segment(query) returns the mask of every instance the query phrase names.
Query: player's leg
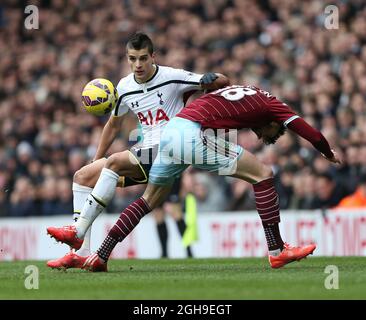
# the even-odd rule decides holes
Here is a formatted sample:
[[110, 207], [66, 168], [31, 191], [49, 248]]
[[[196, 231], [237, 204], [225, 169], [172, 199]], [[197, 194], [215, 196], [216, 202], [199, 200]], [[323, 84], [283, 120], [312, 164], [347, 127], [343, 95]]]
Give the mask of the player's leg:
[[[73, 218], [75, 222], [78, 220], [82, 209], [86, 201], [88, 196], [92, 191], [107, 161], [107, 158], [101, 158], [83, 167], [75, 172], [73, 180], [73, 195], [74, 213]], [[81, 256], [87, 256], [90, 254], [91, 240], [91, 236], [92, 224], [88, 229], [85, 234], [83, 243], [80, 249], [76, 253]], [[118, 182], [117, 187], [124, 187], [124, 176], [121, 176]]]
[[101, 171], [105, 165], [107, 161], [107, 158], [102, 158], [97, 160], [96, 160], [89, 164], [84, 166], [80, 169], [76, 171], [73, 178], [73, 182], [76, 184], [87, 187], [92, 188], [94, 187], [99, 177]]
[[[101, 172], [107, 161], [107, 158], [101, 158], [83, 167], [75, 172], [72, 186], [73, 194], [73, 205], [74, 213], [73, 218], [75, 222], [79, 219], [80, 213], [86, 201], [88, 196], [92, 191], [99, 177]], [[83, 257], [90, 255], [91, 237], [91, 232], [92, 226], [91, 224], [84, 236], [84, 240], [79, 250], [75, 251], [73, 250], [64, 256], [56, 259], [50, 260], [47, 263], [48, 266], [54, 268], [77, 268], [81, 267], [80, 261], [83, 261]], [[124, 187], [125, 177], [121, 176], [117, 185], [119, 187]], [[137, 183], [126, 178], [128, 186]]]
[[313, 244], [301, 247], [292, 247], [284, 243], [281, 236], [279, 228], [280, 218], [279, 197], [274, 185], [273, 173], [271, 168], [260, 162], [254, 155], [247, 151], [245, 151], [238, 160], [235, 174], [233, 176], [244, 180], [248, 182], [252, 183], [256, 201], [256, 207], [262, 222], [269, 252], [269, 260], [272, 267], [277, 268], [281, 267], [290, 262], [304, 258], [315, 250], [316, 246]]
[[110, 255], [117, 243], [123, 241], [135, 228], [143, 217], [161, 204], [166, 196], [170, 191], [171, 185], [154, 185], [149, 183], [145, 191], [144, 195], [124, 209], [117, 221], [111, 229], [96, 253], [91, 255], [87, 258], [83, 268], [92, 271], [107, 271], [107, 267], [106, 264]]
[[[279, 256], [285, 256], [288, 248], [284, 243], [281, 237], [279, 226], [280, 219], [279, 202], [278, 194], [274, 186], [274, 180], [271, 168], [260, 162], [254, 155], [235, 144], [218, 137], [207, 132], [203, 132], [202, 137], [202, 145], [195, 146], [199, 149], [202, 148], [202, 152], [207, 161], [200, 165], [195, 164], [196, 167], [212, 171], [216, 171], [220, 174], [233, 176], [249, 182], [253, 185], [256, 201], [257, 210], [261, 219], [269, 251], [270, 260], [272, 267], [279, 267], [290, 261], [287, 258], [283, 259]], [[314, 245], [301, 248], [296, 248], [288, 255], [295, 254], [297, 261], [307, 255], [315, 249]], [[272, 264], [271, 256], [274, 260], [277, 255], [281, 261]]]
[[280, 219], [278, 195], [274, 187], [273, 174], [271, 168], [260, 162], [254, 155], [237, 145], [217, 136], [214, 132], [208, 130], [203, 132], [202, 144], [199, 146], [204, 157], [206, 159], [202, 165], [196, 164], [196, 167], [211, 171], [215, 171], [219, 174], [233, 176], [246, 181], [252, 184], [254, 189], [256, 199], [257, 209], [263, 225], [270, 253], [274, 255], [279, 254], [283, 248], [284, 243], [281, 238], [278, 226]]
[[[79, 219], [80, 213], [85, 203], [88, 196], [91, 192], [96, 183], [103, 168], [107, 160], [106, 158], [102, 158], [95, 161], [83, 167], [75, 172], [73, 179], [73, 187], [72, 185], [73, 195], [74, 215], [73, 217], [75, 222]], [[83, 243], [81, 247], [77, 252], [78, 255], [83, 256], [88, 256], [90, 252], [91, 232], [92, 226], [90, 226], [85, 234]]]
[[[107, 161], [107, 158], [103, 158], [95, 161], [83, 167], [75, 172], [73, 179], [73, 187], [74, 209], [77, 219], [85, 202], [88, 194], [90, 194], [94, 187]], [[123, 178], [121, 176], [117, 186], [120, 187], [124, 187]], [[140, 172], [137, 174], [141, 176]]]
[[[170, 153], [164, 146], [167, 141], [173, 146], [181, 145], [181, 133], [175, 117], [167, 125], [162, 135], [158, 153], [150, 171], [149, 178], [149, 182], [143, 196], [125, 208], [96, 253], [90, 256], [85, 263], [84, 268], [93, 271], [106, 271], [106, 263], [112, 251], [118, 242], [123, 241], [137, 225], [143, 217], [161, 204], [170, 191], [174, 178], [180, 175], [190, 164], [177, 163], [172, 161]], [[168, 132], [171, 127], [176, 132], [173, 136]]]
[[[75, 222], [79, 219], [80, 213], [88, 196], [91, 192], [107, 160], [106, 158], [102, 158], [82, 167], [82, 168], [75, 172], [73, 179], [72, 189], [73, 193], [73, 219]], [[80, 248], [76, 251], [73, 250], [60, 258], [50, 260], [46, 263], [48, 267], [61, 269], [68, 268], [81, 268], [83, 261], [83, 257], [89, 256], [91, 252], [90, 248], [91, 242], [91, 232], [92, 226], [90, 225], [84, 236], [84, 240]]]
[[[120, 176], [125, 176], [126, 175], [137, 178], [135, 180], [146, 181], [146, 174], [137, 159], [133, 159], [129, 156], [130, 152], [128, 150], [123, 152], [114, 154], [112, 157], [108, 158], [102, 170], [99, 178], [92, 192], [87, 197], [80, 214], [79, 220], [71, 226], [67, 226], [62, 228], [52, 227], [47, 228], [48, 233], [57, 240], [69, 245], [73, 248], [78, 249], [81, 247], [86, 232], [95, 219], [103, 210], [108, 203], [112, 198], [115, 192], [115, 188], [119, 184]], [[114, 167], [118, 168], [117, 173], [105, 167], [110, 163], [114, 163]], [[144, 175], [145, 179], [141, 179]]]
[[107, 159], [102, 169], [99, 177], [91, 193], [88, 195], [83, 207], [80, 217], [74, 225], [77, 231], [77, 237], [83, 239], [87, 230], [96, 218], [109, 203], [112, 199], [121, 176], [133, 177], [137, 179], [146, 179], [146, 175], [143, 170], [139, 162], [128, 150], [111, 155], [108, 159]]
[[270, 255], [279, 255], [283, 248], [284, 244], [280, 234], [279, 226], [280, 220], [279, 199], [278, 194], [275, 188], [274, 183], [273, 173], [270, 167], [260, 162], [254, 155], [247, 151], [244, 151], [240, 158], [238, 159], [236, 171], [233, 176], [251, 183], [253, 186], [256, 202], [257, 210], [261, 219], [265, 234]]

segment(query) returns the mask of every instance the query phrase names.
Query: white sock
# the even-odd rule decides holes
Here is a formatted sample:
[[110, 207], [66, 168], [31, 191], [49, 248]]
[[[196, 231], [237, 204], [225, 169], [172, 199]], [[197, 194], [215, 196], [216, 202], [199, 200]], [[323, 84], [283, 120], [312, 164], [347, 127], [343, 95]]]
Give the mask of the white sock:
[[81, 239], [83, 239], [88, 229], [96, 218], [103, 210], [113, 198], [118, 181], [119, 175], [113, 171], [107, 168], [103, 168], [99, 178], [91, 194], [88, 196], [86, 201], [81, 212], [80, 217], [74, 225], [77, 230], [77, 236]]
[[80, 249], [76, 251], [77, 254], [84, 257], [89, 256], [91, 253], [91, 233], [92, 225], [90, 225], [84, 236], [84, 240]]
[[[73, 201], [74, 213], [73, 218], [75, 222], [79, 219], [81, 211], [89, 194], [91, 193], [93, 189], [92, 188], [75, 183], [74, 182], [72, 186], [73, 194]], [[85, 234], [83, 243], [81, 247], [76, 253], [81, 256], [86, 256], [90, 255], [91, 251], [90, 252], [91, 240], [91, 230], [92, 226], [91, 225]]]
[[80, 185], [80, 184], [74, 182], [72, 185], [73, 195], [73, 200], [74, 218], [78, 219], [81, 211], [83, 207], [88, 195], [92, 192], [93, 189], [89, 187]]
[[281, 252], [281, 250], [279, 249], [275, 249], [277, 250], [271, 250], [269, 251], [269, 255], [274, 256], [279, 256]]

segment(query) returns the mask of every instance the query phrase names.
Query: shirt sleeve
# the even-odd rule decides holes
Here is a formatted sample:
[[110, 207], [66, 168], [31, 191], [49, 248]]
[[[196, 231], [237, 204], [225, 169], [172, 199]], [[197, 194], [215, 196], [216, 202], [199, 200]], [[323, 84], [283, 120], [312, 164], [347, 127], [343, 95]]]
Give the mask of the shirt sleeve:
[[279, 122], [283, 123], [284, 126], [289, 128], [289, 129], [308, 141], [319, 151], [327, 157], [331, 158], [333, 155], [328, 142], [321, 132], [311, 126], [300, 117], [286, 104], [274, 97], [271, 98], [269, 103], [271, 115], [273, 120]]
[[181, 69], [174, 69], [174, 78], [177, 82], [178, 91], [179, 89], [180, 91], [185, 92], [193, 90], [201, 90], [200, 81], [203, 75], [202, 74], [198, 74]]
[[309, 125], [306, 121], [299, 117], [294, 121], [290, 122], [288, 126], [289, 129], [308, 141], [319, 151], [327, 157], [329, 158], [333, 157], [333, 153], [330, 147], [328, 142], [321, 132]]
[[278, 122], [282, 123], [285, 127], [291, 122], [299, 117], [289, 106], [281, 101], [274, 97], [271, 97], [269, 103], [269, 109], [271, 116], [272, 120]]

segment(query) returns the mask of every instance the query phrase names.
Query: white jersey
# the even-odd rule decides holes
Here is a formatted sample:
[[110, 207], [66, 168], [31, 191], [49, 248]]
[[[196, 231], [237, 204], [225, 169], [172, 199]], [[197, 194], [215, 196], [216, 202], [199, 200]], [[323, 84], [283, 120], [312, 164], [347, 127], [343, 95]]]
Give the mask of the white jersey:
[[143, 140], [142, 147], [147, 148], [160, 143], [160, 134], [163, 128], [171, 118], [181, 111], [184, 106], [184, 93], [189, 91], [201, 89], [199, 82], [202, 75], [179, 69], [163, 66], [156, 65], [156, 71], [150, 80], [144, 83], [139, 83], [135, 81], [133, 72], [120, 80], [116, 88], [119, 96], [116, 106], [112, 112], [112, 116], [118, 117], [124, 115], [130, 110], [135, 113], [138, 118], [142, 128]]

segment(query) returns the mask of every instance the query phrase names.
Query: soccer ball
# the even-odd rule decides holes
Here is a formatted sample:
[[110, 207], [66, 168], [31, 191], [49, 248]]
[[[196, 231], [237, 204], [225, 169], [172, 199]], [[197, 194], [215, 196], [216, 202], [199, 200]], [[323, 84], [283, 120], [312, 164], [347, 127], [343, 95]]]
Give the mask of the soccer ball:
[[111, 112], [115, 106], [117, 102], [118, 98], [118, 94], [113, 84], [109, 80], [101, 78], [97, 78], [87, 83], [82, 92], [82, 106], [90, 113], [97, 116], [102, 116], [107, 114]]

